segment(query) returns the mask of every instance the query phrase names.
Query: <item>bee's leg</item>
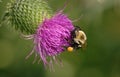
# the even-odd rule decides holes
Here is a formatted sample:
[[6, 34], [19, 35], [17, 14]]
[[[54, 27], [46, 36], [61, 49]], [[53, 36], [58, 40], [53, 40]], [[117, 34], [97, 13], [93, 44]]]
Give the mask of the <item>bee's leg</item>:
[[79, 45], [77, 46], [80, 48], [83, 46]]
[[74, 38], [74, 42], [78, 44], [80, 43], [78, 39]]

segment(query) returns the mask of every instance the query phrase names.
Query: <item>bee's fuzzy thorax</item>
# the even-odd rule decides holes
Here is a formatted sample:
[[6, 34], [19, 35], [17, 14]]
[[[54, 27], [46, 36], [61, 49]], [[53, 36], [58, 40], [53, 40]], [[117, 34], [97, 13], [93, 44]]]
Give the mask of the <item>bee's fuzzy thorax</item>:
[[70, 45], [68, 41], [69, 40], [71, 39], [71, 33], [70, 33], [74, 28], [74, 27], [71, 20], [64, 14], [60, 12], [56, 13], [53, 17], [49, 19], [45, 19], [42, 24], [40, 24], [37, 30], [34, 38], [35, 42], [35, 48], [37, 52], [40, 56], [42, 60], [44, 63], [45, 65], [47, 61], [46, 62], [46, 57], [49, 56], [55, 56], [59, 54], [65, 50], [64, 48]]

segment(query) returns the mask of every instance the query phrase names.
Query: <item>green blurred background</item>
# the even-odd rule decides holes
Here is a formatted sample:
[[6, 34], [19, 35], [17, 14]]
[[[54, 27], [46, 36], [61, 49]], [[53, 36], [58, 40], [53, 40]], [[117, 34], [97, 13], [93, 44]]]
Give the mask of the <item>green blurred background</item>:
[[[34, 60], [34, 55], [31, 57], [26, 61], [25, 58], [27, 54], [31, 51], [33, 46], [32, 41], [33, 40], [25, 40], [21, 38], [19, 32], [15, 31], [11, 26], [12, 25], [3, 24], [0, 28], [0, 77], [120, 77], [120, 26], [120, 0], [48, 0], [49, 5], [51, 6], [54, 12], [55, 12], [60, 9], [63, 8], [65, 2], [67, 1], [68, 4], [64, 12], [66, 14], [73, 20], [74, 20], [81, 17], [81, 19], [76, 22], [74, 22], [74, 24], [80, 26], [86, 33], [88, 39], [87, 44], [87, 48], [84, 50], [77, 50], [76, 52], [70, 53], [66, 52], [61, 54], [61, 57], [63, 61], [63, 68], [58, 65], [54, 65], [55, 71], [56, 72], [50, 72], [49, 70], [45, 70], [43, 64], [36, 64], [38, 63], [32, 64], [33, 58]], [[11, 1], [9, 0], [0, 0], [0, 18], [2, 17], [6, 9], [6, 4]]]

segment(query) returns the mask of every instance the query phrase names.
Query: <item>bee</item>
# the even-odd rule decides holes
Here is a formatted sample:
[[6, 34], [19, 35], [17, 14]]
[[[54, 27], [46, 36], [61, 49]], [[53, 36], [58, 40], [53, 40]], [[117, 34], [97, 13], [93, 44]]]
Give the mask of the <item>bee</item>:
[[71, 36], [72, 40], [71, 41], [71, 46], [66, 49], [71, 52], [75, 49], [84, 48], [86, 46], [86, 42], [87, 38], [85, 32], [84, 34], [84, 30], [83, 32], [80, 27], [76, 26], [74, 30], [71, 32]]

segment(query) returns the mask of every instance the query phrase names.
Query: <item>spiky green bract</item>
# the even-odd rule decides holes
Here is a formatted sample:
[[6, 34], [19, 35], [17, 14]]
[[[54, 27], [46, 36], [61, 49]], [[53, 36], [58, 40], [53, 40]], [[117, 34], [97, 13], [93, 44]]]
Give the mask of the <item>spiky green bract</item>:
[[44, 0], [12, 0], [10, 4], [6, 7], [8, 7], [8, 9], [3, 18], [3, 21], [7, 19], [7, 21], [9, 21], [13, 27], [15, 27], [16, 30], [19, 30], [23, 33], [31, 34], [35, 33], [35, 31], [38, 25], [46, 18], [50, 18], [52, 15], [52, 11], [50, 7], [49, 7], [47, 2]]

